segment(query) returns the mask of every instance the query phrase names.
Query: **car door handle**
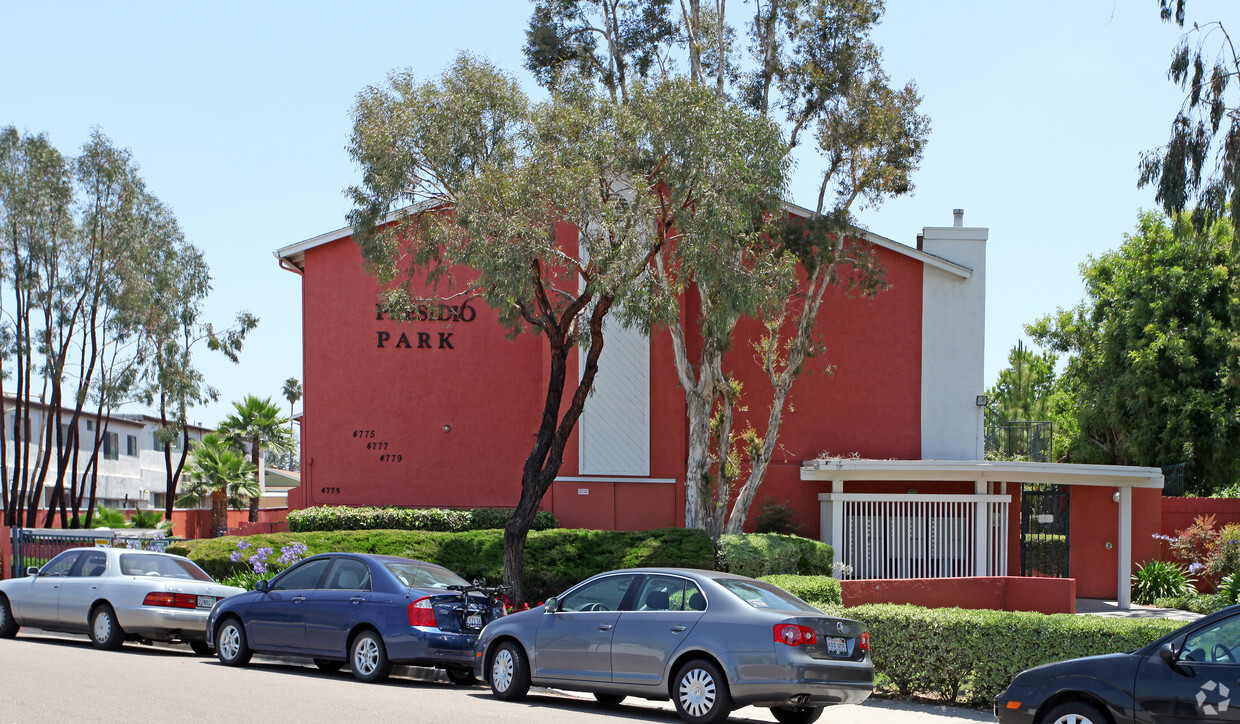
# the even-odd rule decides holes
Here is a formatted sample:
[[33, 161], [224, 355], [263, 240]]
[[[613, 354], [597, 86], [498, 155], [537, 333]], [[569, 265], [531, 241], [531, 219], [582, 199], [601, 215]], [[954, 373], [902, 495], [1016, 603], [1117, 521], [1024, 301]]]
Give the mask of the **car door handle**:
[[306, 600], [307, 599], [303, 596], [299, 595], [294, 597], [291, 600], [295, 603], [300, 603]]
[[602, 631], [606, 631], [612, 629], [612, 624], [608, 623], [602, 623], [598, 625], [598, 630]]
[[349, 598], [349, 601], [354, 604], [356, 604], [364, 602], [364, 597], [357, 596]]
[[673, 625], [670, 630], [674, 633], [679, 633], [685, 631], [687, 627], [683, 625]]

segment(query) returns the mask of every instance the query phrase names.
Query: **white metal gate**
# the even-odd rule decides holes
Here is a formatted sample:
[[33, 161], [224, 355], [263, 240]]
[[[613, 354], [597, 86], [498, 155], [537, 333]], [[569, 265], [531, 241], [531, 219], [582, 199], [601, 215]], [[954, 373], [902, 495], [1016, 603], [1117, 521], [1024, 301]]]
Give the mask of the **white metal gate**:
[[823, 538], [834, 546], [836, 561], [852, 568], [841, 577], [859, 579], [924, 578], [974, 576], [999, 576], [1007, 574], [1008, 516], [1009, 495], [924, 495], [827, 493], [819, 496], [823, 506]]

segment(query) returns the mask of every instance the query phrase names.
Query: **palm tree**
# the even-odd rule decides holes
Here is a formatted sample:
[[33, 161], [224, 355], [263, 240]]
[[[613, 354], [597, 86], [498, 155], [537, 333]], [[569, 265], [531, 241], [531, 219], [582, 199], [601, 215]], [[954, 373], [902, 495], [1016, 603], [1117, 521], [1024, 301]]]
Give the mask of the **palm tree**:
[[182, 479], [183, 491], [176, 504], [180, 506], [192, 506], [210, 498], [212, 505], [212, 525], [217, 534], [227, 528], [227, 508], [240, 509], [248, 499], [256, 500], [261, 493], [255, 474], [257, 469], [249, 460], [218, 433], [208, 433], [200, 440], [195, 442]]
[[296, 377], [290, 377], [284, 383], [282, 390], [285, 397], [289, 402], [290, 406], [290, 414], [289, 419], [290, 433], [293, 429], [293, 409], [295, 404], [303, 395], [302, 383]]
[[240, 447], [245, 442], [251, 446], [251, 462], [259, 472], [258, 487], [259, 493], [251, 499], [249, 507], [249, 522], [258, 521], [258, 505], [263, 487], [263, 476], [262, 453], [266, 449], [279, 453], [287, 452], [293, 448], [292, 433], [283, 426], [290, 421], [282, 416], [271, 398], [260, 399], [253, 395], [247, 395], [242, 401], [233, 403], [234, 411], [219, 425], [219, 432], [224, 439]]

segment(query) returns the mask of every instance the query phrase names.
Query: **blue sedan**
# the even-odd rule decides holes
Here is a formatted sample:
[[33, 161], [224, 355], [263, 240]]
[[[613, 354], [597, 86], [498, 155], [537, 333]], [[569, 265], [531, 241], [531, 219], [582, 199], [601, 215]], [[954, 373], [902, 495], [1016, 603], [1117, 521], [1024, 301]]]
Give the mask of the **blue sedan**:
[[232, 596], [213, 608], [205, 630], [221, 664], [244, 666], [254, 653], [287, 654], [311, 657], [321, 670], [336, 671], [347, 662], [357, 680], [376, 682], [387, 678], [395, 664], [443, 668], [451, 681], [459, 685], [475, 684], [472, 662], [475, 642], [483, 626], [505, 612], [495, 596], [503, 589], [475, 586], [442, 566], [400, 557], [346, 553], [325, 553], [308, 558], [268, 581], [260, 581], [254, 591]]

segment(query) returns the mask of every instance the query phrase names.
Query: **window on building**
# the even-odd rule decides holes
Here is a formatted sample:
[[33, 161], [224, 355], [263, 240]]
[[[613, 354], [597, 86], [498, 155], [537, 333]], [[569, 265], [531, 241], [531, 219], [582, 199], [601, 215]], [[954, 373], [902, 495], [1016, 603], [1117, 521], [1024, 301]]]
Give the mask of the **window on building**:
[[94, 421], [88, 419], [86, 422], [86, 427], [87, 431], [93, 431], [94, 429]]
[[129, 456], [138, 456], [138, 438], [134, 435], [127, 435], [127, 443], [126, 454]]
[[118, 433], [114, 432], [108, 432], [103, 437], [103, 448], [104, 458], [110, 460], [119, 460], [119, 454]]
[[179, 435], [173, 438], [170, 446], [161, 442], [158, 436], [154, 433], [152, 433], [153, 445], [153, 449], [161, 452], [170, 447], [171, 450], [175, 451], [180, 449], [181, 439]]

